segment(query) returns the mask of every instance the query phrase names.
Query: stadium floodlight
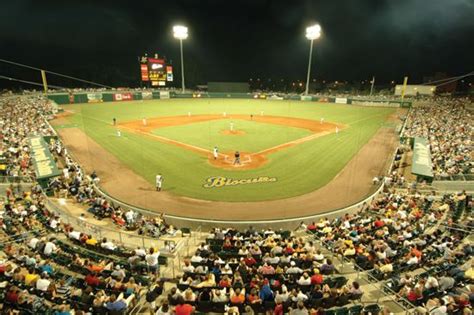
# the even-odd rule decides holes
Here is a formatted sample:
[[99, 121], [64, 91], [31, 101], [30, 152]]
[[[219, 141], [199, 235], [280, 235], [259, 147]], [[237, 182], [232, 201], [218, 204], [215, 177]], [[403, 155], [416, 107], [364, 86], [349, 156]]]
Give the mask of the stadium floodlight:
[[312, 55], [313, 41], [321, 36], [321, 26], [318, 24], [316, 24], [306, 28], [306, 38], [310, 40], [310, 47], [309, 60], [308, 67], [306, 84], [305, 95], [308, 95], [309, 90], [310, 72]]
[[182, 41], [188, 37], [188, 28], [185, 26], [179, 25], [177, 25], [173, 27], [173, 36], [179, 40], [180, 44], [181, 61], [182, 87], [182, 91], [184, 94], [185, 90], [184, 69], [183, 45]]

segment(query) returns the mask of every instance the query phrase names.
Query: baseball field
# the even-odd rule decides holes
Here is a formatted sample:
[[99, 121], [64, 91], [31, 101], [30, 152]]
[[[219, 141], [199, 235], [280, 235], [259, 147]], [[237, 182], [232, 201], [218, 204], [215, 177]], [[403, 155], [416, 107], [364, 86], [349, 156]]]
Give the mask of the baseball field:
[[[72, 152], [86, 168], [99, 170], [107, 164], [119, 163], [149, 183], [142, 190], [152, 190], [157, 173], [163, 175], [163, 193], [170, 197], [229, 202], [267, 201], [303, 195], [319, 189], [337, 177], [343, 169], [374, 136], [381, 128], [392, 127], [389, 118], [394, 116], [396, 110], [391, 108], [370, 107], [295, 101], [216, 99], [170, 99], [157, 100], [65, 105], [65, 114], [52, 123]], [[126, 173], [120, 168], [111, 169], [106, 180], [116, 186], [127, 185]], [[83, 134], [95, 145], [99, 145], [102, 150], [94, 149], [89, 142], [73, 141], [79, 132]], [[388, 156], [365, 156], [361, 163], [369, 164], [380, 162], [371, 159], [387, 159]], [[236, 151], [240, 152], [240, 164], [234, 164]], [[357, 183], [355, 171], [346, 180]], [[218, 147], [218, 157], [214, 159], [213, 148]], [[101, 156], [103, 150], [108, 157]], [[114, 127], [113, 118], [117, 121]]]

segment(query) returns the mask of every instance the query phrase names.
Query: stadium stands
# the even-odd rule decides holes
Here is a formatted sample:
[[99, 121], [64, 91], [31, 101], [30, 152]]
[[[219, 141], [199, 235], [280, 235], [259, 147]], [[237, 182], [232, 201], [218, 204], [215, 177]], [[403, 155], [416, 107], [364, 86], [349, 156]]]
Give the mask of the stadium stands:
[[[472, 196], [464, 193], [440, 195], [406, 191], [395, 187], [389, 188], [359, 212], [317, 222], [303, 223], [297, 231], [256, 230], [251, 227], [244, 232], [223, 226], [202, 234], [203, 240], [179, 267], [179, 277], [165, 278], [161, 269], [166, 262], [161, 253], [162, 248], [129, 248], [106, 237], [100, 238], [62, 221], [61, 215], [47, 207], [46, 194], [71, 200], [83, 206], [98, 219], [108, 220], [118, 228], [157, 238], [177, 235], [177, 229], [167, 224], [162, 216], [151, 217], [115, 206], [96, 194], [92, 183], [101, 181], [95, 173], [87, 176], [59, 141], [51, 142], [51, 150], [62, 167], [62, 175], [50, 182], [46, 191], [37, 185], [23, 191], [21, 187], [12, 185], [6, 189], [0, 217], [0, 289], [2, 312], [25, 314], [125, 314], [137, 309], [151, 310], [157, 314], [188, 314], [193, 310], [204, 313], [343, 314], [374, 314], [391, 311], [376, 299], [368, 297], [373, 284], [381, 288], [377, 295], [385, 294], [406, 309], [427, 314], [470, 314], [474, 293]], [[472, 120], [470, 114], [461, 107], [438, 102], [435, 107], [411, 109], [404, 136], [422, 135], [429, 138], [435, 158], [435, 170], [439, 175], [472, 172]], [[5, 176], [34, 178], [27, 139], [28, 135], [53, 135], [47, 124], [47, 117], [53, 114], [53, 107], [41, 97], [26, 97], [3, 101], [2, 118], [2, 155], [6, 162]]]

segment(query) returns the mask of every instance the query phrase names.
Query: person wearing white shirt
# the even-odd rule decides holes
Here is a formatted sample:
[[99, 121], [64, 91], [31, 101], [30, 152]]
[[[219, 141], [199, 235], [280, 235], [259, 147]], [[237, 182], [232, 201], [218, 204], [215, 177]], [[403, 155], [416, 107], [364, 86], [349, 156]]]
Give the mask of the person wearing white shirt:
[[418, 263], [418, 258], [414, 255], [413, 255], [408, 259], [407, 264], [408, 265], [413, 265]]
[[203, 258], [202, 257], [197, 255], [193, 255], [191, 258], [191, 262], [195, 262], [198, 263], [202, 262]]
[[39, 239], [38, 239], [34, 237], [35, 238], [33, 238], [29, 241], [28, 245], [30, 248], [35, 249], [37, 244], [39, 241]]
[[184, 273], [193, 273], [195, 269], [193, 265], [188, 261], [185, 261], [184, 264], [183, 268], [182, 268]]
[[135, 255], [139, 256], [140, 257], [144, 257], [146, 256], [146, 252], [145, 249], [143, 249], [139, 247], [138, 246], [136, 250], [135, 248]]
[[159, 251], [156, 251], [156, 253], [154, 248], [150, 248], [149, 250], [149, 254], [146, 255], [145, 258], [146, 263], [148, 267], [151, 271], [157, 271], [159, 266], [158, 263], [158, 258], [160, 254]]
[[42, 273], [40, 279], [37, 280], [36, 285], [36, 289], [41, 291], [46, 292], [48, 289], [50, 285], [51, 281], [47, 279], [49, 278], [48, 277], [47, 273]]
[[438, 280], [434, 277], [430, 275], [427, 279], [425, 284], [425, 288], [427, 289], [431, 289], [438, 288], [439, 284], [438, 285]]
[[131, 211], [131, 209], [125, 213], [125, 216], [128, 223], [131, 224], [134, 222], [135, 214], [132, 209]]
[[311, 279], [307, 273], [305, 272], [297, 281], [298, 284], [301, 285], [310, 285], [311, 283]]
[[50, 255], [57, 250], [57, 248], [55, 244], [51, 240], [45, 244], [44, 251], [43, 253], [48, 256]]
[[74, 231], [71, 227], [71, 230], [68, 235], [70, 239], [80, 240], [81, 234], [80, 232], [76, 231]]
[[102, 240], [101, 247], [102, 248], [107, 249], [113, 251], [118, 247], [110, 241], [106, 241], [108, 240], [105, 238]]
[[52, 219], [50, 223], [50, 227], [55, 230], [57, 229], [59, 224], [60, 224], [60, 222], [59, 218], [56, 217]]
[[290, 266], [286, 271], [287, 274], [294, 274], [303, 273], [303, 270], [300, 268], [296, 266], [294, 265], [296, 265], [294, 261], [291, 261]]

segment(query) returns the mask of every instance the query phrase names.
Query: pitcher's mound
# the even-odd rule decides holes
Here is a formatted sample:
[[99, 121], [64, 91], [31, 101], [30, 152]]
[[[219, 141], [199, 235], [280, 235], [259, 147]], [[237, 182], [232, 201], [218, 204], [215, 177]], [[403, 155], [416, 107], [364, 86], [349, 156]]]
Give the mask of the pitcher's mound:
[[234, 131], [228, 130], [224, 130], [220, 131], [221, 134], [228, 135], [244, 135], [245, 133], [244, 131], [238, 130], [232, 130]]

